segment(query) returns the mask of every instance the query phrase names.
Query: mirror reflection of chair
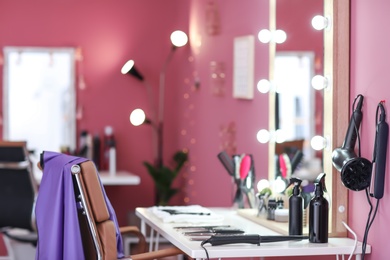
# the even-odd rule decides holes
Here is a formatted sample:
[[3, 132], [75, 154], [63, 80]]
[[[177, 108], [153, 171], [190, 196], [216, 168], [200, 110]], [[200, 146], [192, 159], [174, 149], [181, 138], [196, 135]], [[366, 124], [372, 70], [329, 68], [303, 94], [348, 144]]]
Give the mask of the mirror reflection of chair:
[[[72, 248], [72, 256], [77, 258], [110, 260], [121, 258], [123, 249], [121, 235], [128, 234], [138, 236], [137, 254], [120, 259], [157, 259], [169, 256], [182, 255], [182, 251], [175, 247], [171, 247], [151, 252], [146, 252], [147, 248], [145, 238], [137, 227], [118, 227], [114, 211], [105, 192], [94, 163], [84, 158], [46, 151], [41, 156], [39, 168], [43, 170], [43, 177], [40, 187], [40, 191], [36, 207], [37, 228], [40, 235], [37, 247], [38, 254], [42, 254], [46, 256], [69, 256], [66, 247]], [[65, 208], [58, 207], [64, 214], [57, 214], [56, 204], [48, 207], [50, 200], [66, 204]], [[60, 197], [64, 200], [59, 202], [57, 195], [50, 196], [50, 193], [61, 193]], [[52, 245], [58, 245], [59, 241], [63, 246], [56, 248]], [[46, 246], [50, 240], [51, 247]], [[61, 175], [58, 182], [56, 178]], [[72, 241], [66, 241], [71, 237]], [[53, 228], [58, 231], [52, 232]], [[66, 226], [66, 230], [62, 227]]]
[[275, 154], [278, 155], [282, 154], [283, 153], [288, 153], [295, 152], [298, 150], [303, 150], [304, 141], [305, 141], [304, 139], [300, 139], [298, 140], [286, 141], [282, 143], [276, 143], [275, 146]]
[[10, 259], [21, 259], [20, 253], [16, 248], [20, 248], [21, 242], [30, 243], [34, 251], [37, 240], [37, 236], [36, 232], [34, 208], [37, 195], [37, 185], [32, 172], [32, 166], [26, 146], [26, 142], [0, 141], [0, 207], [1, 211], [0, 218], [0, 231], [3, 235], [4, 240], [8, 254]]

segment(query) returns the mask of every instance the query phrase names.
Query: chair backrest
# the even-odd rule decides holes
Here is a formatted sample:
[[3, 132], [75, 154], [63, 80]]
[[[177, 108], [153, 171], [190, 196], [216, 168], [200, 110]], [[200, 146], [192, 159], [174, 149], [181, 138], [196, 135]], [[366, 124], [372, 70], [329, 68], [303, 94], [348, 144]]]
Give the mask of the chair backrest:
[[88, 259], [108, 260], [117, 259], [116, 228], [115, 223], [110, 218], [109, 213], [99, 180], [98, 173], [94, 164], [92, 161], [87, 161], [77, 165], [73, 165], [71, 169], [73, 177], [74, 188], [77, 202], [78, 214], [83, 243], [85, 258]]
[[288, 141], [281, 143], [276, 143], [275, 146], [275, 154], [278, 155], [284, 153], [297, 152], [295, 151], [300, 150], [302, 151], [305, 139], [300, 139], [298, 140]]
[[0, 228], [8, 227], [13, 228], [19, 228], [36, 231], [34, 209], [37, 194], [37, 183], [33, 175], [32, 166], [26, 146], [26, 142], [0, 141], [0, 207], [1, 211], [0, 218]]

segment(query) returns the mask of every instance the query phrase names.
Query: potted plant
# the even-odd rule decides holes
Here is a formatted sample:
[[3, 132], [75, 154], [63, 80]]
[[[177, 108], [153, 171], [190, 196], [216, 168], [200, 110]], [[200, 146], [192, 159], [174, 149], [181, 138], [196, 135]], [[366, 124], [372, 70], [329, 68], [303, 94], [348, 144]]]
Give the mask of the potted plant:
[[188, 159], [188, 152], [178, 151], [173, 156], [173, 163], [174, 163], [173, 167], [163, 166], [165, 165], [157, 166], [153, 165], [147, 162], [143, 162], [153, 180], [155, 185], [156, 193], [156, 204], [162, 206], [168, 205], [170, 200], [180, 189], [172, 187], [173, 182], [178, 175], [183, 166]]

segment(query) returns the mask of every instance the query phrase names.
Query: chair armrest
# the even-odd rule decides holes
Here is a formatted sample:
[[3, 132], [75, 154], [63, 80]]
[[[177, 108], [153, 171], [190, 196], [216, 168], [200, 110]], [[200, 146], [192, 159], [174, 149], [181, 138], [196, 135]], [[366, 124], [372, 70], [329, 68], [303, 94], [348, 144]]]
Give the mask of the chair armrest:
[[144, 260], [155, 259], [159, 259], [164, 257], [173, 256], [184, 254], [181, 250], [176, 247], [171, 247], [163, 249], [162, 249], [155, 251], [139, 254], [133, 255], [131, 255], [131, 259], [134, 260]]
[[122, 235], [127, 234], [136, 236], [139, 240], [137, 245], [138, 253], [143, 253], [147, 252], [147, 245], [145, 237], [142, 233], [137, 226], [122, 226], [124, 227], [119, 227], [119, 230]]
[[137, 226], [125, 226], [118, 228], [122, 235], [126, 234], [135, 235], [139, 240], [137, 247], [138, 249], [138, 254], [135, 254], [130, 256], [132, 260], [144, 260], [159, 259], [165, 257], [174, 256], [184, 254], [181, 250], [176, 247], [171, 247], [150, 252], [147, 252], [147, 245], [145, 237], [142, 233]]

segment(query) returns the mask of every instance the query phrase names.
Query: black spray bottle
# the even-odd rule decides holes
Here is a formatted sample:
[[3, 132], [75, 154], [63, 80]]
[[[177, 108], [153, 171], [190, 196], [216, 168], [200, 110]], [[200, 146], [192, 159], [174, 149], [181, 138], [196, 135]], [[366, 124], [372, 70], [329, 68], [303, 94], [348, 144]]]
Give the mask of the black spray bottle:
[[290, 185], [294, 184], [293, 190], [292, 194], [289, 199], [289, 235], [302, 235], [303, 229], [303, 199], [301, 195], [300, 188], [300, 187], [302, 180], [298, 178], [291, 178], [290, 181]]
[[323, 194], [326, 189], [325, 184], [325, 173], [321, 173], [317, 178], [315, 182], [315, 189], [314, 196], [310, 202], [309, 211], [309, 241], [313, 243], [328, 243], [328, 225], [329, 209], [329, 205], [328, 201], [324, 198]]

